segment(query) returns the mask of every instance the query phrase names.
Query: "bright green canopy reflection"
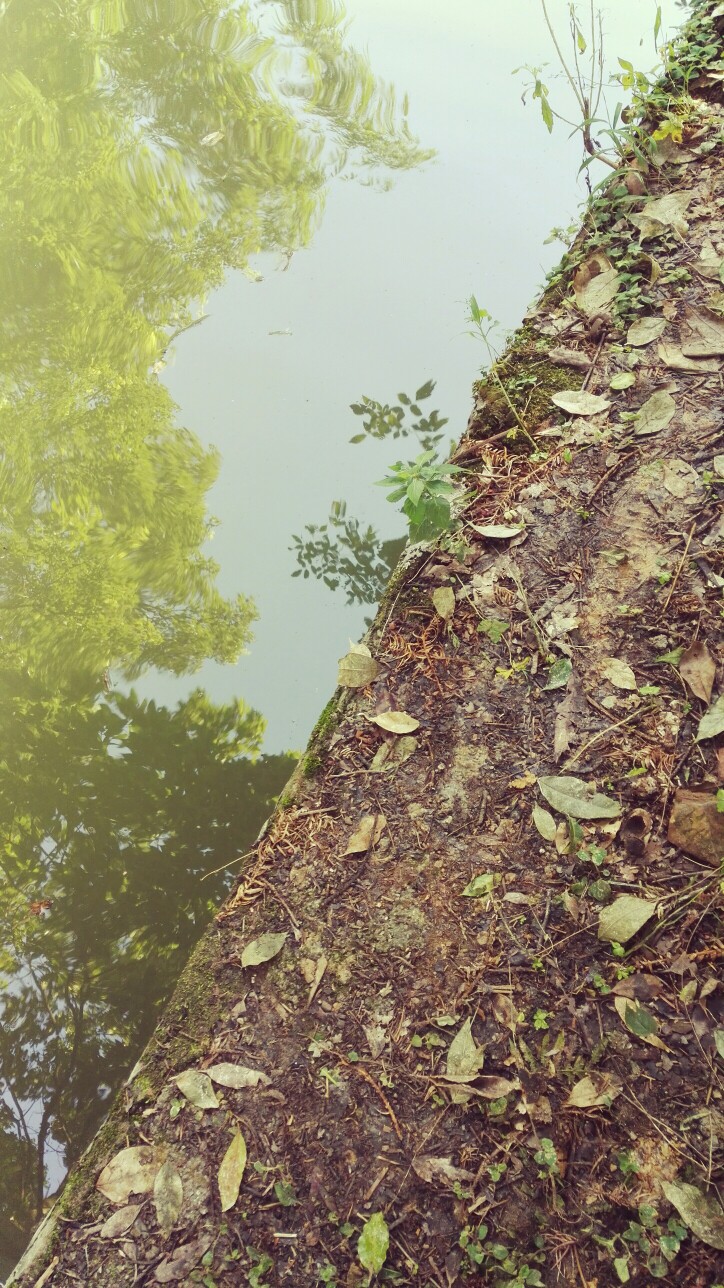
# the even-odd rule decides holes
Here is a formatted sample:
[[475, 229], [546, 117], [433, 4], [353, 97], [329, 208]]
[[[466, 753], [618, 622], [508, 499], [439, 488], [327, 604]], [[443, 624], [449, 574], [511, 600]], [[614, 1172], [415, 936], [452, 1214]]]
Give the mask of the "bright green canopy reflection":
[[308, 243], [321, 214], [327, 184], [345, 165], [409, 167], [424, 159], [395, 106], [394, 92], [376, 82], [366, 60], [344, 46], [341, 9], [327, 0], [229, 5], [220, 0], [110, 0], [106, 2], [25, 0], [7, 5], [0, 34], [0, 576], [0, 622], [6, 657], [59, 680], [67, 671], [98, 675], [111, 666], [132, 677], [151, 664], [183, 674], [209, 659], [233, 661], [248, 640], [254, 607], [242, 596], [226, 601], [215, 588], [216, 567], [203, 550], [212, 525], [203, 501], [219, 467], [216, 456], [175, 423], [175, 408], [158, 375], [170, 334], [183, 327], [229, 267], [246, 267], [256, 252], [276, 250], [287, 256]]
[[[342, 8], [329, 0], [0, 0], [0, 709], [0, 970], [3, 976], [0, 1037], [0, 1257], [16, 1255], [41, 1209], [44, 1190], [77, 1155], [148, 1032], [190, 949], [224, 890], [225, 874], [200, 880], [248, 848], [295, 758], [260, 754], [265, 719], [238, 700], [216, 706], [199, 690], [172, 711], [113, 689], [114, 679], [133, 680], [152, 666], [178, 674], [193, 672], [207, 659], [230, 663], [248, 643], [255, 610], [248, 597], [221, 595], [207, 545], [214, 526], [206, 498], [219, 468], [218, 454], [177, 422], [175, 405], [161, 380], [165, 352], [176, 334], [201, 319], [203, 301], [233, 267], [254, 278], [253, 256], [275, 250], [282, 264], [310, 241], [321, 217], [328, 183], [343, 172], [369, 183], [426, 159], [405, 125], [406, 107], [346, 42]], [[241, 507], [253, 480], [238, 481]]]

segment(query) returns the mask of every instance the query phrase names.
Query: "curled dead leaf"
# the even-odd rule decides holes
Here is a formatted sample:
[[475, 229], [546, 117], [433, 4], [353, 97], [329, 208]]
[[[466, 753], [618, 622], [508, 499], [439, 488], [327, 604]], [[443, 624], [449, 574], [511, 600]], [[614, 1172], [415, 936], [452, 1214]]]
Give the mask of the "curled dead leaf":
[[350, 838], [344, 855], [365, 853], [376, 845], [386, 824], [386, 818], [382, 813], [363, 816], [357, 828]]

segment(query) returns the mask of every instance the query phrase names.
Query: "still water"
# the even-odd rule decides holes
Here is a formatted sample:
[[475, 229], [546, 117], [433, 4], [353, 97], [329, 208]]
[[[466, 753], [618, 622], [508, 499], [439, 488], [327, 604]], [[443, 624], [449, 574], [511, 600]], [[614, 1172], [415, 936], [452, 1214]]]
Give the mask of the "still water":
[[[543, 243], [553, 225], [568, 225], [582, 196], [576, 147], [563, 128], [548, 137], [512, 69], [551, 58], [537, 1], [350, 0], [347, 10], [328, 0], [0, 0], [0, 589], [2, 750], [0, 754], [0, 1274], [7, 1270], [133, 1062], [198, 935], [223, 895], [229, 863], [252, 842], [334, 684], [335, 660], [359, 633], [400, 547], [403, 530], [374, 482], [408, 445], [372, 439], [350, 445], [363, 421], [349, 410], [365, 396], [391, 403], [436, 379], [419, 406], [446, 434], [460, 435], [481, 356], [465, 332], [465, 298], [471, 293], [506, 326], [514, 326], [561, 248]], [[605, 10], [609, 52], [651, 66], [654, 4], [613, 0]], [[682, 16], [672, 0], [663, 16], [672, 25]]]

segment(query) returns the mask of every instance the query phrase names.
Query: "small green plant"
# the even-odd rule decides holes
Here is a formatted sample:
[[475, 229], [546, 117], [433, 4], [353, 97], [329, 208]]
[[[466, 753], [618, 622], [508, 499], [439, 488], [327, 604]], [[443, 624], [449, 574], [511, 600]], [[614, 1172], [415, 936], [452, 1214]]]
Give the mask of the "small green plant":
[[553, 1177], [559, 1174], [558, 1159], [554, 1143], [550, 1138], [542, 1137], [539, 1142], [539, 1148], [534, 1154], [534, 1159], [541, 1169], [541, 1175], [546, 1176]]
[[536, 1030], [547, 1030], [549, 1027], [547, 1020], [550, 1018], [551, 1012], [543, 1009], [538, 1009], [534, 1012], [533, 1019], [533, 1025]]
[[628, 1181], [632, 1179], [640, 1170], [640, 1166], [636, 1158], [628, 1151], [623, 1151], [616, 1155], [617, 1165], [624, 1178]]
[[459, 467], [442, 463], [436, 458], [433, 448], [423, 452], [412, 462], [398, 461], [389, 467], [390, 473], [377, 484], [388, 489], [388, 501], [395, 503], [402, 501], [402, 510], [408, 521], [410, 543], [431, 539], [443, 532], [450, 531], [453, 525], [451, 501], [457, 492], [450, 479], [461, 471]]
[[251, 1247], [247, 1247], [247, 1252], [252, 1263], [251, 1267], [247, 1272], [247, 1282], [251, 1288], [269, 1288], [269, 1285], [263, 1280], [266, 1273], [273, 1268], [273, 1259], [266, 1253], [262, 1253]]
[[[520, 431], [536, 453], [538, 449], [523, 419], [512, 400], [511, 393], [520, 392], [521, 383], [520, 379], [512, 388], [502, 380], [497, 368], [497, 356], [490, 337], [499, 324], [487, 310], [480, 308], [474, 295], [468, 298], [468, 320], [475, 329], [469, 333], [481, 339], [487, 352], [489, 367], [489, 375], [496, 383]], [[529, 384], [531, 379], [524, 376], [523, 381]], [[511, 429], [511, 436], [516, 432]]]
[[488, 1225], [482, 1224], [476, 1227], [467, 1224], [459, 1235], [459, 1244], [471, 1266], [477, 1268], [485, 1277], [485, 1281], [492, 1288], [543, 1288], [544, 1282], [539, 1271], [533, 1262], [541, 1260], [541, 1253], [525, 1254], [517, 1249], [510, 1249], [505, 1245], [488, 1238]]

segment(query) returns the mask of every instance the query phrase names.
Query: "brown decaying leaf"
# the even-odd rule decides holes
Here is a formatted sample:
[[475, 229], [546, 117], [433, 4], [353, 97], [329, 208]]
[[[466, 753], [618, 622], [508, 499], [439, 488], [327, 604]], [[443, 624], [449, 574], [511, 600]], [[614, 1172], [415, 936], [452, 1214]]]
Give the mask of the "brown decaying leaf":
[[132, 1204], [119, 1209], [111, 1214], [102, 1226], [99, 1232], [100, 1237], [106, 1239], [113, 1239], [121, 1237], [130, 1230], [143, 1206], [142, 1204]]
[[475, 1177], [475, 1173], [453, 1165], [450, 1158], [436, 1156], [428, 1154], [421, 1154], [412, 1160], [412, 1167], [416, 1174], [424, 1181], [431, 1184], [441, 1183], [450, 1187], [455, 1183], [464, 1183], [472, 1181]]
[[357, 828], [350, 838], [344, 855], [360, 854], [365, 853], [376, 845], [386, 824], [385, 814], [380, 814], [365, 815], [360, 821]]
[[669, 842], [688, 854], [697, 857], [714, 867], [718, 867], [724, 855], [724, 813], [718, 812], [716, 793], [680, 788], [676, 791], [666, 837]]
[[165, 1151], [152, 1146], [141, 1145], [125, 1148], [115, 1155], [101, 1172], [96, 1183], [97, 1189], [113, 1202], [117, 1204], [125, 1204], [130, 1194], [141, 1194], [152, 1190], [157, 1173], [165, 1159]]
[[660, 360], [672, 370], [701, 373], [716, 372], [721, 369], [721, 362], [715, 357], [704, 357], [698, 358], [686, 357], [681, 348], [673, 343], [661, 341], [657, 347], [657, 354]]
[[581, 1079], [573, 1086], [566, 1102], [567, 1107], [578, 1108], [607, 1107], [622, 1092], [622, 1084], [611, 1075], [604, 1072], [592, 1074]]
[[698, 640], [692, 643], [681, 656], [679, 667], [679, 671], [692, 693], [706, 703], [710, 701], [716, 674], [716, 664], [704, 641]]
[[155, 1278], [158, 1283], [183, 1282], [188, 1282], [189, 1276], [210, 1246], [212, 1241], [212, 1235], [200, 1235], [195, 1239], [177, 1248], [156, 1267]]
[[681, 348], [684, 355], [690, 357], [704, 357], [724, 354], [724, 320], [711, 309], [704, 307], [698, 309], [688, 309], [680, 327]]

